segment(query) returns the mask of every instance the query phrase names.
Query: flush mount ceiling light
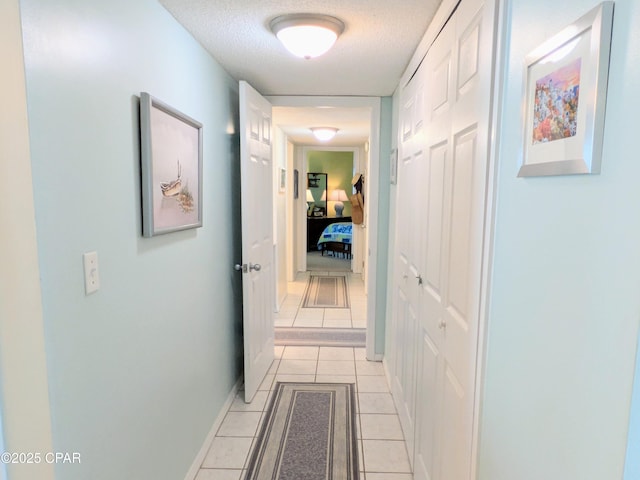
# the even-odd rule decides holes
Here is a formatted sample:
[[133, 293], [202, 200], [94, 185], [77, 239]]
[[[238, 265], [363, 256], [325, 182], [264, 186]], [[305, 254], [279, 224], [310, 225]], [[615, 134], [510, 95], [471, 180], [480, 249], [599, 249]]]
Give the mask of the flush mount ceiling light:
[[335, 136], [339, 129], [332, 127], [312, 127], [311, 130], [317, 140], [322, 141], [329, 141]]
[[307, 59], [317, 57], [325, 53], [330, 49], [344, 29], [344, 23], [335, 17], [317, 14], [290, 14], [277, 17], [270, 22], [270, 27], [273, 32], [284, 45], [286, 49], [294, 55]]

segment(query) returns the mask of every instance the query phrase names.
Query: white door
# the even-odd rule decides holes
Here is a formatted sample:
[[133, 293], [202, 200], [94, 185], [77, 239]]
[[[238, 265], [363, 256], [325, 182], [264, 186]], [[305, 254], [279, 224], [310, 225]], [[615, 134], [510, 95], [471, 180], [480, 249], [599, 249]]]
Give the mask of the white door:
[[253, 398], [270, 367], [274, 358], [274, 335], [273, 304], [275, 293], [275, 280], [273, 254], [273, 215], [272, 119], [271, 104], [246, 82], [241, 81], [239, 86], [240, 92], [241, 189], [242, 241], [242, 264], [237, 266], [243, 271], [243, 321], [245, 401], [250, 402]]
[[395, 357], [392, 387], [408, 449], [410, 460], [413, 461], [413, 445], [415, 426], [415, 409], [417, 380], [416, 373], [416, 341], [419, 325], [418, 281], [421, 250], [420, 235], [420, 223], [424, 215], [423, 207], [418, 204], [424, 189], [421, 183], [422, 170], [424, 162], [424, 123], [423, 119], [424, 87], [422, 78], [416, 75], [404, 91], [401, 100], [401, 126], [398, 163], [398, 183], [396, 239], [394, 295], [395, 315]]
[[493, 54], [494, 0], [463, 0], [428, 53], [422, 68], [427, 84], [425, 102], [425, 162], [422, 177], [423, 197], [419, 202], [426, 217], [421, 226], [420, 244], [424, 247], [419, 261], [420, 319], [417, 351], [418, 405], [416, 413], [415, 478], [421, 480], [469, 480], [471, 472], [481, 281], [481, 275], [487, 183]]

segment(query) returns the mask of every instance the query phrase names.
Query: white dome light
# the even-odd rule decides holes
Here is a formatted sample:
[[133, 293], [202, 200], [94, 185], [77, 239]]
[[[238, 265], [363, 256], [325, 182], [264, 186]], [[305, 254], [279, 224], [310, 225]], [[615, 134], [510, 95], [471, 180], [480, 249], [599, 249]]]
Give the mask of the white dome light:
[[339, 129], [332, 127], [314, 127], [310, 129], [318, 141], [329, 141], [335, 136]]
[[338, 37], [344, 30], [343, 22], [334, 17], [324, 15], [306, 14], [292, 14], [276, 17], [270, 24], [271, 29], [289, 52], [296, 56], [307, 59], [317, 57], [327, 52], [333, 45]]

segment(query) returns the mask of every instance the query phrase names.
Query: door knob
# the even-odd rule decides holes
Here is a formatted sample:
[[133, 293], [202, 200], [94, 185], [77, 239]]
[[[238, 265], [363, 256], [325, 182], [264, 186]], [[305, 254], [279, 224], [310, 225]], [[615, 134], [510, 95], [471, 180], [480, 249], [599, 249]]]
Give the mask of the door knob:
[[241, 271], [244, 273], [248, 273], [255, 270], [256, 271], [260, 271], [261, 269], [261, 265], [259, 264], [254, 264], [248, 263], [250, 264], [235, 264], [234, 269], [237, 271]]
[[445, 321], [441, 319], [438, 324], [438, 328], [443, 329], [447, 328], [446, 327], [446, 323]]

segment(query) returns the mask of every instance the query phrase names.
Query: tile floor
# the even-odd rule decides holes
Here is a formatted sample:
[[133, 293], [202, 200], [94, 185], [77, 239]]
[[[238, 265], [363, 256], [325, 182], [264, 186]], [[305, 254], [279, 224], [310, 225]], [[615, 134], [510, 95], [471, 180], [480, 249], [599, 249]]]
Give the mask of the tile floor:
[[229, 409], [213, 441], [209, 451], [195, 480], [240, 480], [244, 476], [250, 451], [257, 435], [271, 392], [277, 381], [340, 382], [356, 383], [356, 395], [360, 480], [410, 480], [412, 477], [403, 435], [381, 362], [367, 362], [364, 348], [334, 347], [298, 347], [276, 347], [276, 358], [269, 373], [251, 404], [244, 404], [243, 392], [240, 392]]
[[[195, 480], [240, 480], [244, 477], [250, 452], [256, 437], [272, 390], [277, 381], [342, 382], [355, 383], [357, 395], [356, 399], [360, 480], [411, 480], [412, 476], [402, 431], [381, 362], [367, 362], [364, 348], [301, 346], [275, 347], [275, 361], [251, 404], [244, 404], [244, 392], [240, 392], [227, 412]], [[363, 281], [360, 276], [344, 272], [313, 271], [313, 275], [324, 274], [347, 275], [351, 309], [302, 309], [300, 305], [306, 286], [309, 272], [300, 274], [295, 282], [289, 284], [288, 295], [280, 311], [276, 316], [275, 327], [282, 326], [349, 328], [366, 328], [366, 298]]]
[[[315, 271], [299, 273], [295, 281], [289, 283], [288, 294], [279, 311], [275, 316], [275, 327], [303, 327], [346, 328], [366, 328], [366, 297], [363, 280], [360, 275], [355, 275], [348, 272]], [[301, 308], [300, 306], [307, 284], [309, 274], [318, 275], [346, 275], [350, 299], [350, 308], [346, 309], [332, 308], [328, 309], [310, 308]]]

